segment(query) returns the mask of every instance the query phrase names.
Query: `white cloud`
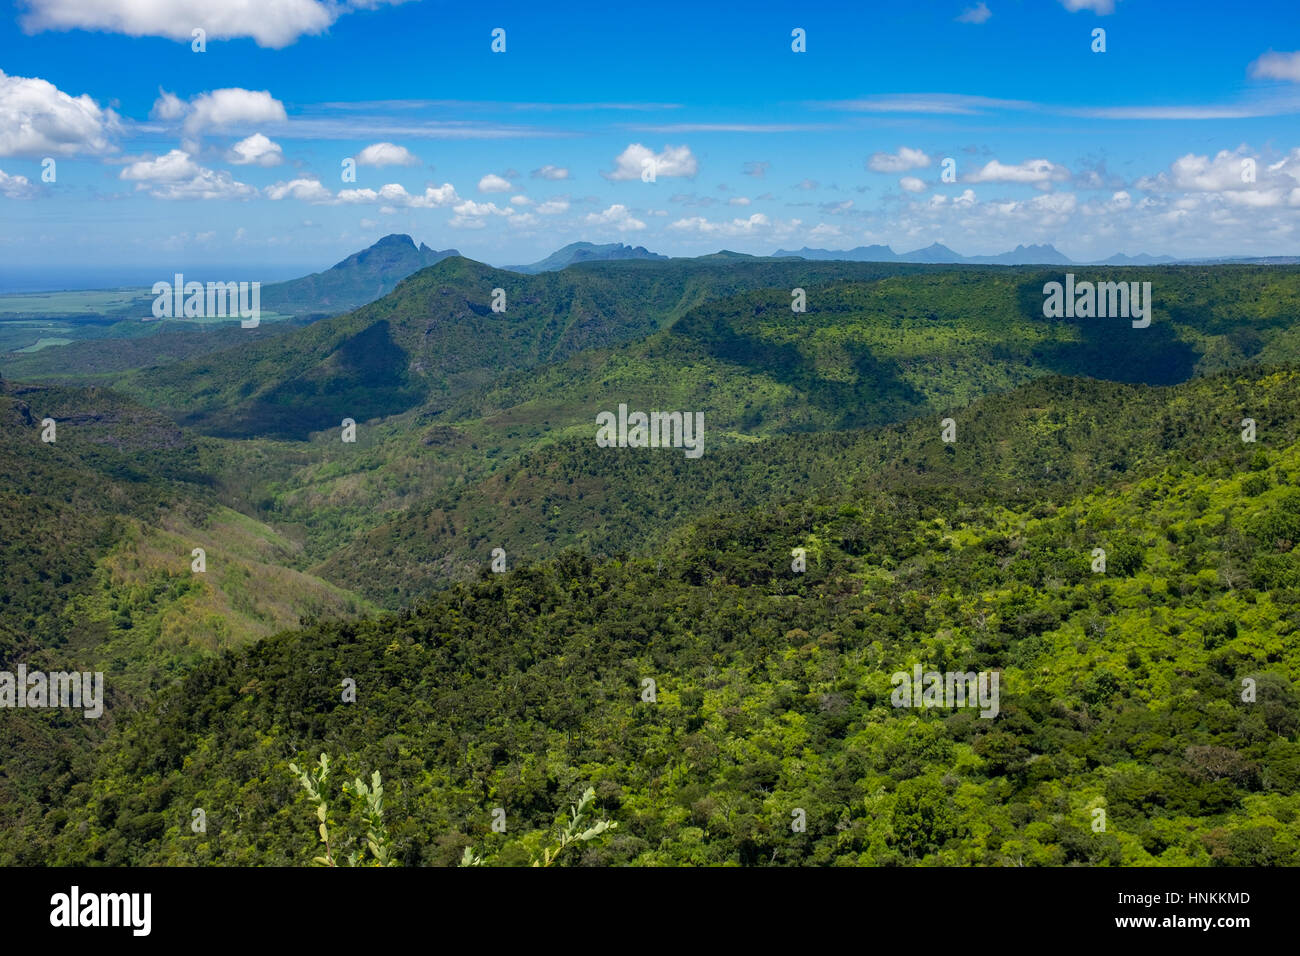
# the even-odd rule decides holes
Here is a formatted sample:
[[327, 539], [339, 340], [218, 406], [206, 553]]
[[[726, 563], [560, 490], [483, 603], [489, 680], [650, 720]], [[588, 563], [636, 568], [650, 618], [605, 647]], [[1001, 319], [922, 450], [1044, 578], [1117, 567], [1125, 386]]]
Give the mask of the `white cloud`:
[[767, 216], [761, 213], [755, 213], [747, 219], [734, 219], [728, 222], [713, 222], [701, 217], [692, 217], [681, 219], [671, 224], [669, 228], [684, 232], [696, 233], [702, 236], [717, 236], [736, 237], [747, 236], [766, 232], [772, 224]]
[[1268, 170], [1261, 171], [1256, 160], [1247, 155], [1243, 146], [1234, 151], [1222, 150], [1212, 159], [1208, 156], [1189, 153], [1174, 160], [1168, 172], [1163, 172], [1154, 177], [1145, 177], [1138, 180], [1137, 186], [1143, 190], [1161, 192], [1176, 190], [1203, 192], [1213, 192], [1254, 189], [1258, 183], [1247, 181], [1242, 172], [1249, 166], [1255, 166], [1256, 178], [1266, 178]]
[[471, 200], [465, 200], [453, 208], [454, 215], [449, 221], [450, 225], [463, 228], [484, 228], [488, 216], [508, 217], [515, 216], [516, 210], [510, 207], [498, 207], [494, 202], [482, 203]]
[[396, 166], [410, 166], [419, 165], [419, 159], [405, 148], [389, 142], [378, 142], [365, 147], [354, 157], [358, 165], [375, 167]]
[[634, 231], [646, 228], [646, 224], [632, 216], [626, 206], [622, 204], [613, 204], [600, 213], [589, 214], [585, 219], [587, 225], [613, 226], [620, 231]]
[[524, 207], [534, 205], [534, 201], [525, 195], [520, 194], [512, 197], [511, 196], [510, 203], [515, 206]]
[[31, 198], [36, 195], [37, 190], [26, 177], [19, 175], [9, 175], [0, 169], [0, 196], [10, 199], [18, 199]]
[[151, 36], [191, 42], [193, 28], [204, 28], [209, 40], [248, 37], [264, 47], [279, 48], [289, 45], [303, 35], [317, 35], [329, 28], [341, 15], [356, 9], [372, 9], [388, 2], [399, 3], [403, 0], [266, 0], [214, 3], [209, 0], [25, 0], [28, 11], [22, 18], [22, 25], [27, 32], [81, 30], [114, 32], [130, 36]]
[[379, 189], [367, 188], [344, 189], [335, 194], [314, 178], [299, 178], [286, 182], [282, 182], [266, 188], [265, 195], [272, 200], [291, 199], [329, 205], [351, 205], [380, 204], [380, 212], [390, 212], [400, 208], [434, 208], [446, 206], [460, 201], [453, 186], [448, 183], [436, 188], [428, 186], [421, 195], [409, 193], [401, 184], [392, 183], [383, 185]]
[[440, 187], [427, 187], [423, 194], [410, 194], [401, 184], [391, 183], [381, 186], [378, 190], [368, 189], [353, 189], [340, 191], [335, 198], [336, 202], [350, 204], [379, 202], [391, 207], [414, 208], [432, 208], [450, 205], [460, 200], [452, 184], [445, 183]]
[[1300, 149], [1295, 149], [1280, 161], [1266, 166], [1243, 145], [1232, 151], [1222, 150], [1213, 157], [1189, 153], [1175, 160], [1168, 171], [1138, 180], [1138, 188], [1155, 193], [1182, 192], [1203, 195], [1204, 200], [1221, 207], [1226, 205], [1256, 208], [1278, 207], [1295, 204], [1294, 191], [1300, 181]]
[[137, 189], [148, 190], [152, 197], [169, 200], [190, 199], [237, 199], [246, 198], [256, 193], [255, 188], [234, 180], [226, 171], [216, 171], [197, 165], [188, 153], [181, 150], [172, 150], [163, 156], [136, 161], [123, 168], [118, 178], [137, 183]]
[[1270, 50], [1252, 63], [1249, 68], [1250, 76], [1258, 78], [1277, 79], [1300, 83], [1300, 51], [1285, 53]]
[[966, 9], [962, 14], [955, 18], [957, 22], [975, 24], [981, 24], [987, 21], [992, 15], [985, 2], [979, 2], [976, 6]]
[[322, 185], [319, 180], [308, 178], [300, 178], [285, 182], [281, 182], [265, 188], [265, 195], [272, 200], [293, 199], [311, 202], [329, 202], [334, 198], [330, 190]]
[[[977, 200], [974, 191], [968, 188], [951, 200], [951, 206], [955, 208], [966, 208], [974, 206]], [[936, 193], [931, 196], [928, 204], [931, 209], [935, 208], [950, 205], [948, 195]]]
[[225, 88], [198, 95], [191, 100], [185, 122], [186, 131], [193, 134], [205, 129], [226, 127], [243, 123], [257, 124], [268, 122], [283, 122], [287, 118], [284, 106], [266, 90], [257, 91], [240, 88]]
[[926, 187], [925, 182], [915, 177], [907, 176], [900, 178], [899, 183], [900, 187], [907, 192], [918, 193], [924, 191]]
[[1059, 0], [1065, 9], [1071, 12], [1077, 12], [1081, 10], [1088, 10], [1100, 15], [1108, 15], [1114, 12], [1116, 0]]
[[977, 183], [986, 182], [999, 182], [1029, 184], [1042, 188], [1048, 188], [1052, 182], [1061, 182], [1069, 179], [1070, 174], [1067, 168], [1044, 159], [1027, 160], [1017, 165], [1006, 165], [995, 159], [990, 161], [974, 173], [964, 177], [965, 181]]
[[692, 178], [698, 173], [698, 163], [688, 146], [667, 147], [657, 154], [638, 142], [629, 145], [615, 160], [615, 169], [609, 173], [602, 173], [609, 181], [623, 181], [640, 180], [644, 168], [652, 163], [656, 178]]
[[481, 178], [478, 184], [478, 190], [483, 193], [493, 193], [508, 192], [513, 188], [511, 183], [506, 179], [498, 175], [489, 173]]
[[122, 180], [149, 182], [177, 182], [193, 178], [199, 171], [199, 167], [185, 151], [174, 149], [162, 156], [133, 162], [126, 166], [119, 175]]
[[568, 179], [570, 174], [568, 168], [548, 164], [534, 170], [530, 175], [534, 178], [540, 178], [555, 181]]
[[280, 146], [262, 134], [258, 133], [250, 136], [233, 145], [226, 155], [227, 161], [237, 165], [256, 165], [266, 167], [275, 166], [283, 163], [283, 153]]
[[101, 109], [88, 94], [72, 97], [45, 80], [7, 75], [0, 70], [0, 156], [42, 157], [48, 155], [102, 154], [111, 150], [110, 136], [120, 131], [120, 119], [111, 109]]
[[183, 118], [184, 141], [182, 145], [191, 153], [199, 152], [198, 138], [206, 129], [222, 129], [233, 126], [283, 122], [288, 118], [283, 105], [266, 90], [256, 91], [239, 88], [224, 88], [198, 95], [186, 102], [169, 92], [160, 90], [160, 95], [153, 105], [150, 115], [156, 119], [171, 121]]
[[973, 115], [988, 109], [1004, 109], [1019, 110], [1036, 108], [1036, 104], [1027, 101], [1007, 100], [963, 94], [939, 93], [916, 93], [912, 94], [886, 94], [850, 100], [826, 101], [815, 101], [808, 104], [811, 108], [868, 112]]
[[552, 215], [561, 214], [569, 210], [570, 204], [566, 199], [546, 200], [537, 206], [535, 211], [539, 214], [544, 215]]
[[877, 152], [870, 157], [867, 163], [868, 168], [874, 171], [884, 173], [898, 173], [920, 168], [931, 166], [931, 158], [921, 150], [907, 147], [901, 147], [896, 154]]
[[183, 117], [188, 108], [187, 104], [176, 95], [160, 88], [159, 91], [160, 95], [153, 105], [150, 115], [153, 118], [168, 121], [174, 121]]
[[751, 200], [747, 197], [741, 196], [737, 196], [728, 200], [728, 205], [739, 206], [747, 206], [751, 204]]

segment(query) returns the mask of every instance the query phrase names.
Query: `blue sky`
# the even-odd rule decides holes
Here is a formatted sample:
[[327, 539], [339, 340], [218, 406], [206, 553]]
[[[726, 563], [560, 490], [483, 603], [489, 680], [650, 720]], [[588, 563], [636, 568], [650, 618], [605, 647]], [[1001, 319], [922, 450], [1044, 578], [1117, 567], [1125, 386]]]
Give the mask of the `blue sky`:
[[[534, 261], [571, 240], [620, 241], [676, 255], [888, 243], [901, 252], [939, 241], [965, 254], [999, 253], [1020, 243], [1049, 242], [1077, 260], [1138, 252], [1191, 256], [1300, 254], [1300, 18], [1293, 0], [1241, 4], [1139, 0], [1009, 0], [818, 4], [452, 4], [428, 0], [261, 0], [246, 4], [185, 0], [21, 0], [0, 10], [0, 269], [38, 274], [119, 275], [138, 282], [186, 268], [273, 279], [319, 269], [393, 231], [495, 264]], [[491, 52], [493, 28], [505, 29], [505, 53]], [[806, 53], [791, 50], [794, 28], [806, 30]], [[206, 51], [192, 50], [193, 28], [206, 29]], [[1092, 51], [1097, 28], [1105, 29], [1105, 53]], [[641, 181], [646, 159], [654, 160], [655, 182]], [[943, 160], [951, 159], [956, 181], [942, 181]], [[46, 159], [54, 160], [54, 182], [41, 179]], [[355, 163], [355, 182], [342, 179], [348, 159]]]

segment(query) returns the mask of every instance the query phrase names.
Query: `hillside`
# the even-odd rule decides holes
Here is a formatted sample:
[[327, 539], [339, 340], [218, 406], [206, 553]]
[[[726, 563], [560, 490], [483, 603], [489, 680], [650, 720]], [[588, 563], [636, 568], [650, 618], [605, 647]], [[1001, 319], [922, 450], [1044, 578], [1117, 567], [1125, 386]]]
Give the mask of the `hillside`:
[[[1217, 375], [1167, 389], [1087, 383], [1039, 383], [1006, 397], [1002, 412], [957, 411], [965, 429], [954, 446], [893, 429], [812, 453], [835, 480], [774, 486], [758, 508], [740, 501], [661, 539], [642, 559], [596, 562], [578, 551], [462, 586], [393, 617], [284, 634], [203, 664], [158, 707], [124, 725], [93, 777], [7, 851], [17, 860], [46, 844], [60, 863], [298, 863], [313, 851], [314, 818], [283, 765], [327, 751], [351, 774], [380, 770], [390, 794], [389, 832], [401, 864], [453, 864], [468, 846], [499, 864], [527, 862], [558, 812], [584, 787], [595, 787], [600, 814], [619, 822], [612, 839], [575, 851], [574, 864], [1296, 865], [1300, 842], [1296, 627], [1300, 371]], [[891, 673], [916, 667], [998, 672], [1002, 691], [992, 720], [971, 709], [891, 707]], [[184, 825], [192, 806], [212, 807], [207, 835], [194, 836]], [[1259, 442], [1243, 444], [1237, 424], [1248, 410], [1259, 415]], [[345, 675], [364, 689], [355, 704], [341, 703], [337, 688]], [[807, 572], [790, 572], [790, 548], [807, 548]], [[505, 834], [491, 832], [492, 807], [511, 821]], [[1108, 550], [1108, 568], [1089, 568], [1095, 546]], [[790, 816], [802, 809], [808, 831], [791, 834]], [[654, 702], [642, 699], [646, 678], [657, 685]]]
[[[46, 811], [50, 799], [85, 762], [124, 712], [137, 708], [194, 666], [202, 658], [297, 625], [304, 618], [355, 615], [369, 610], [368, 603], [300, 570], [301, 546], [270, 528], [215, 503], [195, 445], [173, 423], [106, 390], [0, 385], [0, 580], [0, 670], [12, 671], [19, 662], [34, 670], [84, 669], [105, 673], [105, 714], [98, 720], [75, 719], [57, 711], [6, 710], [0, 725], [0, 748], [12, 757], [0, 764], [0, 830]], [[192, 550], [201, 547], [207, 553], [204, 573], [192, 572]], [[55, 442], [41, 442], [44, 418], [56, 420]]]
[[[971, 402], [1058, 374], [1163, 386], [1257, 361], [1276, 363], [1300, 360], [1300, 344], [1288, 319], [1300, 305], [1300, 273], [1232, 266], [1206, 272], [1184, 268], [1135, 272], [1162, 290], [1150, 328], [1134, 329], [1126, 322], [1042, 319], [1040, 289], [1050, 274], [1035, 270], [928, 270], [861, 283], [808, 284], [809, 312], [793, 315], [780, 289], [724, 296], [687, 311], [659, 333], [615, 349], [591, 349], [562, 362], [508, 374], [445, 405], [432, 402], [364, 428], [364, 441], [349, 447], [338, 442], [337, 421], [300, 450], [276, 443], [266, 454], [311, 463], [288, 469], [248, 458], [237, 445], [226, 445], [213, 460], [254, 483], [259, 518], [301, 529], [317, 572], [351, 582], [390, 606], [472, 573], [489, 541], [524, 535], [523, 552], [537, 558], [584, 539], [606, 547], [632, 547], [643, 524], [635, 513], [622, 522], [605, 522], [590, 509], [638, 495], [634, 470], [645, 457], [679, 473], [711, 476], [688, 496], [666, 487], [645, 512], [689, 518], [693, 502], [733, 493], [731, 454], [762, 462], [771, 453], [758, 440], [918, 420], [925, 435], [936, 421]], [[706, 452], [700, 461], [686, 464], [678, 455], [624, 457], [594, 448], [594, 414], [622, 403], [640, 409], [690, 409], [706, 416]], [[606, 470], [625, 477], [605, 492]]]
[[[559, 272], [527, 277], [453, 256], [402, 281], [390, 295], [354, 311], [283, 335], [204, 357], [137, 372], [118, 383], [124, 391], [205, 433], [230, 437], [259, 436], [300, 439], [349, 417], [359, 422], [401, 413], [424, 404], [439, 408], [509, 373], [565, 359], [587, 349], [619, 345], [642, 338], [706, 299], [794, 281], [813, 281], [844, 273], [844, 264], [810, 264], [762, 261], [743, 271], [717, 263], [640, 261], [588, 263]], [[849, 267], [850, 276], [867, 279], [920, 267], [861, 264]], [[505, 293], [505, 311], [493, 311], [492, 303], [497, 287]]]

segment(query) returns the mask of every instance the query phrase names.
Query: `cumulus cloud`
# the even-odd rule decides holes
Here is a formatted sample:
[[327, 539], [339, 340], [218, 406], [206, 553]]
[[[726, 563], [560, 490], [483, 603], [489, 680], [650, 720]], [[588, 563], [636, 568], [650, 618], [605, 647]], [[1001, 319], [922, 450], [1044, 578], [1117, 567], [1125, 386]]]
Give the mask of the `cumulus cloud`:
[[741, 196], [737, 196], [728, 200], [728, 205], [739, 206], [747, 206], [751, 204], [751, 200], [747, 197]]
[[570, 174], [568, 168], [548, 164], [532, 171], [530, 175], [534, 178], [540, 178], [553, 181], [568, 179]]
[[917, 193], [924, 191], [926, 187], [925, 182], [916, 177], [906, 176], [899, 179], [899, 184], [902, 189], [908, 192]]
[[209, 169], [198, 165], [186, 151], [172, 150], [163, 156], [138, 160], [125, 166], [118, 177], [123, 180], [136, 182], [138, 190], [147, 190], [152, 197], [169, 200], [190, 199], [240, 199], [249, 197], [257, 193], [254, 188], [233, 179], [228, 172]]
[[283, 153], [280, 146], [259, 132], [250, 136], [234, 144], [226, 155], [227, 161], [237, 165], [255, 165], [265, 167], [276, 166], [283, 162]]
[[119, 176], [122, 180], [151, 182], [175, 182], [191, 178], [197, 174], [200, 168], [186, 151], [174, 149], [162, 156], [135, 161], [124, 167]]
[[975, 6], [967, 9], [961, 14], [955, 18], [957, 22], [973, 24], [981, 24], [987, 21], [992, 15], [992, 13], [984, 2], [980, 2]]
[[42, 157], [49, 155], [102, 154], [111, 151], [110, 137], [120, 131], [120, 119], [112, 110], [99, 107], [86, 93], [74, 98], [43, 79], [11, 76], [0, 70], [0, 156]]
[[194, 27], [205, 29], [208, 39], [251, 38], [262, 47], [281, 48], [295, 42], [300, 36], [321, 34], [342, 15], [354, 9], [372, 9], [386, 3], [400, 3], [404, 0], [258, 0], [254, 2], [213, 3], [209, 0], [25, 0], [29, 11], [22, 17], [21, 24], [27, 32], [82, 30], [112, 32], [132, 36], [151, 36], [191, 42]]
[[1269, 51], [1250, 64], [1249, 72], [1252, 77], [1270, 79], [1277, 79], [1300, 83], [1300, 52], [1279, 52]]
[[440, 187], [427, 187], [422, 194], [410, 194], [401, 184], [391, 183], [382, 186], [377, 190], [368, 188], [341, 190], [335, 198], [335, 202], [348, 204], [367, 203], [381, 203], [386, 206], [408, 208], [432, 208], [450, 205], [460, 200], [452, 184], [445, 183]]
[[174, 94], [163, 90], [151, 109], [151, 116], [156, 119], [171, 121], [182, 119], [185, 139], [182, 145], [191, 153], [198, 153], [198, 137], [207, 129], [222, 129], [234, 126], [284, 122], [287, 118], [283, 104], [265, 90], [257, 91], [240, 88], [224, 88], [197, 95], [186, 103]]
[[23, 199], [35, 197], [37, 190], [25, 176], [5, 174], [4, 170], [0, 170], [0, 196], [10, 199]]
[[1278, 162], [1265, 166], [1259, 158], [1251, 155], [1244, 145], [1232, 151], [1222, 150], [1213, 157], [1189, 153], [1175, 160], [1167, 171], [1152, 177], [1142, 177], [1137, 183], [1138, 188], [1155, 193], [1179, 192], [1208, 195], [1211, 201], [1222, 204], [1259, 208], [1300, 205], [1300, 149], [1295, 149]]
[[358, 165], [375, 167], [396, 166], [412, 166], [419, 165], [419, 159], [404, 147], [388, 142], [378, 142], [365, 147], [354, 157]]
[[278, 183], [265, 188], [265, 195], [271, 200], [293, 199], [317, 203], [330, 202], [334, 197], [330, 190], [322, 185], [319, 180], [311, 178], [298, 178], [285, 182]]
[[761, 213], [755, 213], [747, 219], [734, 219], [730, 221], [714, 222], [701, 217], [692, 217], [681, 219], [671, 224], [669, 228], [679, 231], [698, 234], [702, 236], [714, 236], [737, 237], [753, 235], [767, 231], [771, 225], [769, 218]]
[[552, 215], [561, 214], [569, 210], [570, 204], [566, 199], [554, 199], [543, 202], [536, 207], [535, 212], [542, 215]]
[[167, 121], [178, 120], [184, 116], [188, 108], [187, 103], [174, 94], [160, 88], [158, 98], [153, 105], [150, 114], [151, 118]]
[[471, 200], [465, 200], [453, 208], [454, 215], [449, 221], [450, 225], [463, 228], [484, 228], [488, 216], [508, 217], [515, 216], [516, 210], [510, 207], [498, 207], [494, 202], [482, 203]]
[[612, 226], [621, 231], [636, 231], [646, 228], [646, 224], [632, 216], [626, 206], [622, 204], [613, 204], [600, 213], [589, 214], [585, 219], [586, 224], [600, 226]]
[[483, 193], [497, 193], [510, 191], [513, 188], [511, 183], [506, 179], [498, 175], [490, 173], [482, 177], [478, 184], [478, 190]]
[[759, 178], [763, 178], [770, 167], [770, 162], [764, 161], [749, 161], [744, 164], [743, 169], [743, 174]]
[[896, 154], [880, 152], [874, 153], [869, 159], [866, 166], [873, 171], [884, 173], [899, 173], [930, 166], [931, 158], [921, 150], [907, 147], [901, 147]]
[[688, 146], [666, 146], [664, 150], [657, 154], [640, 143], [633, 143], [614, 159], [615, 169], [609, 173], [601, 173], [609, 181], [621, 181], [640, 180], [644, 169], [652, 164], [656, 178], [692, 178], [698, 173], [698, 163]]
[[965, 177], [965, 181], [976, 183], [989, 182], [998, 182], [1028, 184], [1041, 188], [1050, 188], [1051, 183], [1067, 181], [1071, 176], [1067, 168], [1044, 159], [1027, 160], [1015, 165], [1004, 164], [995, 159], [988, 162], [980, 169]]
[[257, 91], [240, 88], [224, 88], [198, 95], [190, 101], [188, 114], [185, 119], [186, 131], [192, 133], [211, 128], [222, 128], [244, 123], [284, 122], [287, 117], [283, 104], [266, 90]]
[[956, 208], [967, 208], [976, 205], [977, 197], [973, 190], [969, 188], [950, 200], [948, 196], [941, 194], [935, 194], [930, 197], [929, 206], [933, 208], [949, 205]]
[[434, 208], [450, 205], [460, 201], [454, 188], [449, 182], [439, 187], [428, 187], [420, 194], [409, 193], [401, 184], [392, 183], [383, 185], [379, 189], [365, 188], [345, 189], [333, 194], [315, 178], [303, 177], [279, 183], [266, 188], [265, 195], [272, 200], [291, 199], [329, 205], [353, 205], [378, 204], [385, 208]]
[[1138, 180], [1137, 187], [1146, 191], [1165, 192], [1173, 190], [1211, 192], [1253, 189], [1257, 184], [1246, 171], [1253, 168], [1256, 180], [1261, 172], [1256, 159], [1247, 155], [1243, 147], [1233, 151], [1221, 150], [1213, 157], [1189, 153], [1174, 160], [1169, 169], [1153, 177], [1144, 177]]

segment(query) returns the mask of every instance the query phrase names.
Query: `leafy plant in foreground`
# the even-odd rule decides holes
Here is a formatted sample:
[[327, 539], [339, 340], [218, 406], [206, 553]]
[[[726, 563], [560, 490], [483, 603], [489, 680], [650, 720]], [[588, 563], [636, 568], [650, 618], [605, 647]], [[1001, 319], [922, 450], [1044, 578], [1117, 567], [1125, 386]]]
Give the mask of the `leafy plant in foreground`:
[[[347, 866], [360, 866], [367, 848], [377, 866], [394, 866], [391, 843], [383, 818], [383, 787], [380, 771], [373, 771], [369, 785], [359, 776], [343, 784], [343, 790], [354, 794], [363, 800], [365, 808], [363, 813], [367, 828], [362, 846], [346, 855]], [[321, 753], [318, 765], [309, 772], [301, 769], [294, 763], [289, 764], [289, 770], [299, 781], [316, 807], [320, 840], [325, 846], [325, 855], [312, 858], [312, 863], [322, 866], [338, 866], [329, 834], [328, 807], [325, 797], [325, 787], [329, 776], [330, 764], [327, 754]]]

